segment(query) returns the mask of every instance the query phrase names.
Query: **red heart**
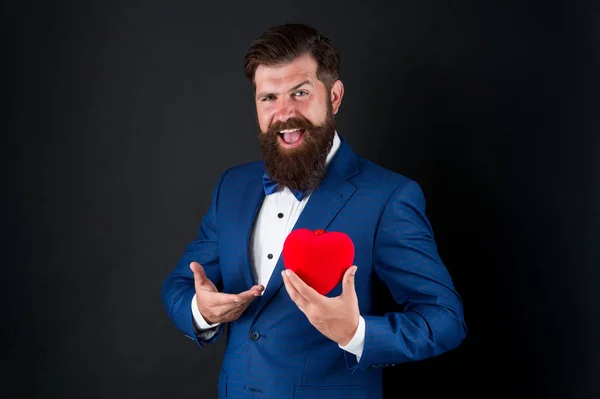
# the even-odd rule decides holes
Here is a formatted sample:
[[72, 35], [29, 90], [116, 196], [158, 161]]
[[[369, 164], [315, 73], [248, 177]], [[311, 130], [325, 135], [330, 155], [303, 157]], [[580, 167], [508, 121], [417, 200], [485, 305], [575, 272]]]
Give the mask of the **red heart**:
[[346, 270], [353, 265], [355, 253], [354, 245], [351, 239], [347, 234], [340, 232], [327, 232], [323, 230], [313, 230], [302, 228], [293, 231], [287, 236], [283, 246], [282, 254], [285, 267], [295, 272], [304, 282], [323, 295], [328, 293], [341, 281]]

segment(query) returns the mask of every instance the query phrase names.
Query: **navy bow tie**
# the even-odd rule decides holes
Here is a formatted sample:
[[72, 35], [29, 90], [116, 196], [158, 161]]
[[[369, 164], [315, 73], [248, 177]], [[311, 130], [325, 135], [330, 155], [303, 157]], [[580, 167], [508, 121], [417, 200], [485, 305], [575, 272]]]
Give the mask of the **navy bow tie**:
[[[268, 195], [276, 192], [278, 188], [278, 183], [274, 182], [268, 175], [266, 171], [263, 174], [263, 179], [265, 194]], [[305, 191], [302, 191], [290, 189], [290, 190], [294, 195], [297, 199], [299, 202], [303, 199], [305, 195]]]

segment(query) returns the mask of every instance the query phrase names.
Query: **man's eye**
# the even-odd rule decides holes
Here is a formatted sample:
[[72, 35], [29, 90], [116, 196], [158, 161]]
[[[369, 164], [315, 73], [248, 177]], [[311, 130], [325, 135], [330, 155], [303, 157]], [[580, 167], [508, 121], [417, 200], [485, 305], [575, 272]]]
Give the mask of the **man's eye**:
[[297, 97], [303, 96], [306, 96], [308, 93], [306, 91], [302, 90], [298, 91], [296, 91], [292, 94]]
[[270, 95], [268, 96], [263, 97], [262, 101], [264, 102], [265, 101], [269, 101], [273, 99], [274, 97]]

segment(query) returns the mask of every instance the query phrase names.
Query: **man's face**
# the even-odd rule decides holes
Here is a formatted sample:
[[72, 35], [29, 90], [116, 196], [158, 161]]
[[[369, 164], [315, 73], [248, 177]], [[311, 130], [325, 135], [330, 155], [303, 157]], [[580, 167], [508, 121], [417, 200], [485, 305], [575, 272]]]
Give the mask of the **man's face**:
[[343, 85], [338, 79], [329, 90], [317, 77], [317, 62], [310, 56], [302, 56], [287, 64], [273, 67], [259, 66], [255, 73], [255, 98], [258, 122], [260, 130], [258, 137], [263, 152], [266, 171], [273, 180], [292, 189], [309, 190], [316, 189], [326, 174], [325, 160], [331, 147], [335, 131], [335, 123], [334, 114], [338, 111], [343, 93]]

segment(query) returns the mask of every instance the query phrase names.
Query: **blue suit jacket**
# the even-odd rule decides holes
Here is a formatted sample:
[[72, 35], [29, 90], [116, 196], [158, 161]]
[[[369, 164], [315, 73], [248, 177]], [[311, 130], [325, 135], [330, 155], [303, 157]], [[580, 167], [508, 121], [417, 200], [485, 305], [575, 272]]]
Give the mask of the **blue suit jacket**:
[[[310, 399], [373, 399], [382, 398], [382, 367], [434, 356], [457, 347], [467, 335], [461, 300], [438, 253], [431, 226], [425, 214], [425, 199], [418, 184], [355, 154], [341, 136], [341, 146], [328, 167], [328, 174], [321, 186], [313, 192], [294, 228], [323, 229], [346, 232], [355, 244], [355, 263], [358, 267], [355, 282], [360, 311], [366, 322], [366, 329], [363, 353], [358, 364], [355, 355], [345, 351], [315, 329], [291, 300], [282, 282], [283, 262], [280, 258], [262, 297], [256, 299], [238, 320], [228, 324], [227, 342], [218, 384], [219, 398]], [[212, 194], [212, 202], [200, 225], [198, 239], [189, 244], [177, 265], [162, 285], [162, 299], [170, 318], [178, 329], [201, 346], [219, 338], [224, 329], [208, 341], [199, 340], [194, 330], [190, 306], [195, 290], [189, 262], [196, 261], [203, 265], [209, 278], [224, 292], [239, 293], [254, 285], [249, 252], [249, 241], [254, 221], [265, 195], [262, 182], [263, 161], [256, 161], [231, 168], [222, 174]], [[373, 314], [373, 281], [379, 278], [388, 288], [401, 310], [378, 315]], [[327, 296], [338, 296], [342, 291], [341, 282]]]

